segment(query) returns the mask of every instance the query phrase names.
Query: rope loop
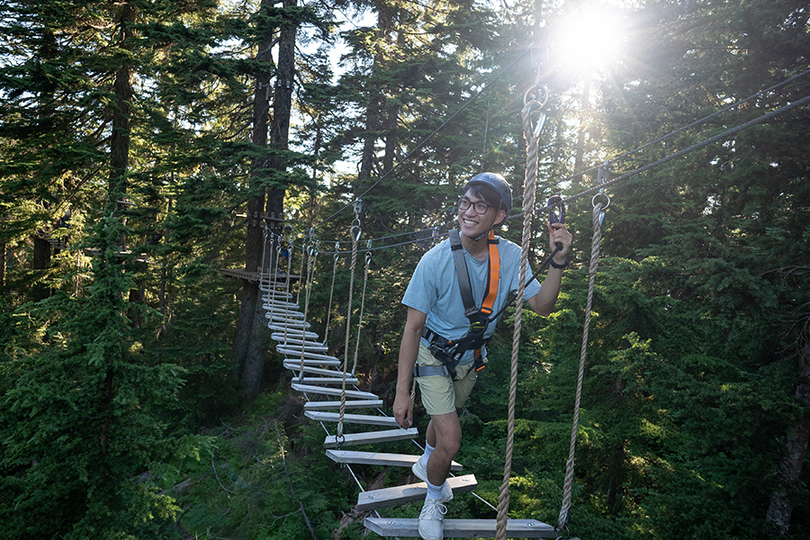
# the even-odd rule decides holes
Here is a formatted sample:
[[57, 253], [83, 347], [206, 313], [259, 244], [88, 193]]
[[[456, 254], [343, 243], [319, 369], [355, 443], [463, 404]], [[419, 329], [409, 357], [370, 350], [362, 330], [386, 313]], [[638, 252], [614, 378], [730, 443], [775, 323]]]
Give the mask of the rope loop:
[[[544, 109], [547, 104], [549, 97], [549, 89], [544, 85], [532, 85], [524, 94], [524, 107], [528, 106], [530, 103], [533, 104], [533, 109], [536, 105], [537, 108]], [[539, 98], [535, 93], [536, 91], [540, 92]]]

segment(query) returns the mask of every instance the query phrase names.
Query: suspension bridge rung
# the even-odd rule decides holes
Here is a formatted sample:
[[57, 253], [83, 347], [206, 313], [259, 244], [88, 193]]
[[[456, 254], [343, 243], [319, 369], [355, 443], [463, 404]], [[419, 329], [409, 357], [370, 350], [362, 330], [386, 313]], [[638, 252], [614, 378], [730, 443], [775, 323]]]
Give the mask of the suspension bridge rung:
[[276, 341], [280, 342], [280, 346], [288, 347], [292, 347], [296, 349], [300, 348], [303, 344], [304, 348], [308, 350], [319, 350], [324, 351], [329, 348], [321, 342], [308, 339], [302, 340], [300, 336], [293, 336], [289, 334], [285, 337], [283, 333], [279, 332], [273, 334], [279, 337], [271, 338]]
[[262, 305], [263, 309], [268, 310], [272, 309], [276, 309], [299, 310], [299, 305], [295, 303], [291, 302], [279, 301], [270, 299], [272, 300], [265, 300]]
[[294, 320], [301, 321], [304, 319], [304, 314], [299, 311], [290, 309], [286, 310], [280, 309], [268, 309], [266, 317], [269, 319], [277, 319], [280, 321]]
[[[306, 374], [312, 374], [321, 375], [329, 377], [334, 377], [343, 378], [343, 372], [339, 370], [329, 369], [314, 367], [305, 364], [303, 371]], [[292, 370], [296, 372], [301, 371], [300, 361], [290, 360], [286, 360], [283, 364], [283, 368]]]
[[[340, 445], [378, 444], [376, 443], [406, 440], [416, 438], [419, 434], [417, 428], [410, 428], [406, 430], [402, 429], [379, 431], [374, 431], [363, 433], [357, 433], [345, 434], [343, 439]], [[324, 444], [325, 448], [336, 448], [337, 444], [336, 435], [326, 437]]]
[[321, 343], [311, 342], [306, 342], [305, 344], [295, 343], [291, 340], [287, 340], [287, 342], [276, 345], [277, 352], [281, 348], [287, 350], [292, 350], [296, 354], [300, 354], [302, 347], [304, 351], [315, 352], [326, 352], [329, 348]]
[[[323, 387], [304, 385], [294, 383], [291, 385], [294, 390], [306, 393], [309, 393], [325, 395], [336, 395], [338, 396], [342, 394], [342, 390], [337, 388]], [[357, 399], [378, 399], [378, 396], [372, 393], [352, 390], [346, 390], [344, 395], [348, 398]]]
[[[381, 426], [394, 427], [398, 427], [395, 418], [375, 415], [344, 414], [343, 422], [346, 423]], [[339, 422], [340, 418], [340, 413], [313, 411], [305, 411], [305, 416], [315, 421], [332, 422]]]
[[301, 319], [282, 319], [274, 317], [266, 317], [269, 319], [268, 323], [268, 327], [275, 330], [275, 332], [300, 333], [308, 332], [311, 327], [311, 324], [306, 322]]
[[[375, 408], [383, 406], [383, 400], [346, 400], [344, 406], [348, 409], [356, 409]], [[312, 401], [305, 403], [304, 408], [305, 411], [312, 410], [331, 410], [340, 408], [340, 401]]]
[[[445, 538], [492, 538], [496, 536], [497, 519], [444, 519], [443, 534]], [[419, 537], [417, 519], [393, 518], [366, 518], [364, 524], [370, 530], [384, 537]], [[506, 538], [558, 538], [553, 526], [536, 520], [526, 519], [508, 519], [506, 526]]]
[[[266, 286], [260, 286], [260, 290], [264, 293], [263, 296], [264, 299], [271, 298], [283, 298], [288, 300], [293, 298], [293, 294], [280, 289], [272, 289]], [[280, 287], [284, 287], [283, 283]]]
[[[343, 378], [331, 377], [302, 377], [292, 377], [292, 383], [315, 384], [342, 385], [343, 381]], [[358, 379], [354, 377], [347, 377], [345, 381], [348, 384], [354, 384], [358, 383]]]
[[280, 323], [276, 321], [268, 321], [268, 328], [275, 332], [282, 332], [296, 329], [303, 330], [304, 328], [308, 329], [312, 326], [307, 322], [305, 326], [301, 323], [294, 322], [290, 323]]
[[[341, 361], [336, 359], [332, 360], [327, 360], [304, 358], [304, 372], [310, 372], [311, 369], [317, 369], [322, 366], [326, 366], [341, 367]], [[284, 360], [283, 368], [296, 371], [300, 371], [301, 367], [300, 355], [298, 358], [290, 358]], [[324, 369], [324, 371], [329, 371], [333, 374], [337, 374], [342, 378], [342, 371]]]
[[268, 327], [274, 330], [283, 332], [285, 330], [297, 329], [301, 330], [310, 328], [311, 324], [302, 320], [288, 319], [280, 319], [268, 316], [267, 319], [271, 319], [268, 322]]
[[[388, 453], [366, 452], [339, 450], [330, 450], [326, 451], [326, 456], [338, 463], [377, 465], [397, 467], [406, 467], [410, 468], [420, 457], [419, 455]], [[451, 471], [462, 471], [462, 465], [457, 462], [451, 461]]]
[[[423, 482], [392, 487], [377, 490], [361, 492], [358, 497], [357, 511], [394, 506], [424, 499], [427, 493], [427, 484]], [[476, 489], [478, 485], [474, 475], [468, 475], [446, 478], [454, 494], [472, 491]]]
[[[320, 360], [324, 362], [324, 365], [340, 365], [341, 361], [337, 358], [333, 356], [310, 352], [305, 350], [303, 354], [305, 359]], [[297, 350], [284, 347], [277, 347], [277, 352], [291, 356], [286, 360], [299, 360], [302, 354], [300, 349]], [[333, 363], [337, 360], [337, 364]]]
[[[304, 332], [299, 329], [286, 329], [285, 331], [273, 332], [271, 335], [271, 339], [280, 342], [291, 339], [300, 339], [302, 336], [309, 339], [315, 338], [316, 339], [319, 337], [317, 333], [308, 331]], [[320, 342], [317, 343], [321, 344]]]

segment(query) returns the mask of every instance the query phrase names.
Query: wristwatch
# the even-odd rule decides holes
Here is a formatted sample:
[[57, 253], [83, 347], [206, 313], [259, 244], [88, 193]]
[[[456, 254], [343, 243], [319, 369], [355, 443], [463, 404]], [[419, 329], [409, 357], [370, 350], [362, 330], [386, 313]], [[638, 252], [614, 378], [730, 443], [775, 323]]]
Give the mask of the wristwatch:
[[566, 257], [563, 264], [556, 264], [553, 258], [549, 261], [551, 267], [563, 270], [568, 266], [569, 262], [568, 258]]

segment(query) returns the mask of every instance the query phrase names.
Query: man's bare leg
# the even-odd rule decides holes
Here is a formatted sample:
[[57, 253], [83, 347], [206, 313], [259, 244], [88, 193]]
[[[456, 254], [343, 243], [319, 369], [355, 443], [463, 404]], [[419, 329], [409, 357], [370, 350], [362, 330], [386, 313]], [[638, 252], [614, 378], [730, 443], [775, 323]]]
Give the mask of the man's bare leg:
[[428, 481], [435, 486], [443, 485], [449, 473], [452, 462], [459, 450], [461, 442], [461, 426], [456, 411], [447, 414], [431, 416], [426, 436], [427, 443], [435, 448], [431, 454], [427, 466]]

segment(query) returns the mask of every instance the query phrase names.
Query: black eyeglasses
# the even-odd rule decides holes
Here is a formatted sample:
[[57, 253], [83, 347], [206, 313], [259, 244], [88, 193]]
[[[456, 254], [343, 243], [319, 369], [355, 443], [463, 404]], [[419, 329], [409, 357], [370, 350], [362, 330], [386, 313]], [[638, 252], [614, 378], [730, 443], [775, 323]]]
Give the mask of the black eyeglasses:
[[472, 204], [475, 213], [479, 215], [484, 215], [493, 206], [483, 201], [478, 201], [473, 203], [465, 197], [459, 199], [458, 206], [461, 211], [467, 211]]

